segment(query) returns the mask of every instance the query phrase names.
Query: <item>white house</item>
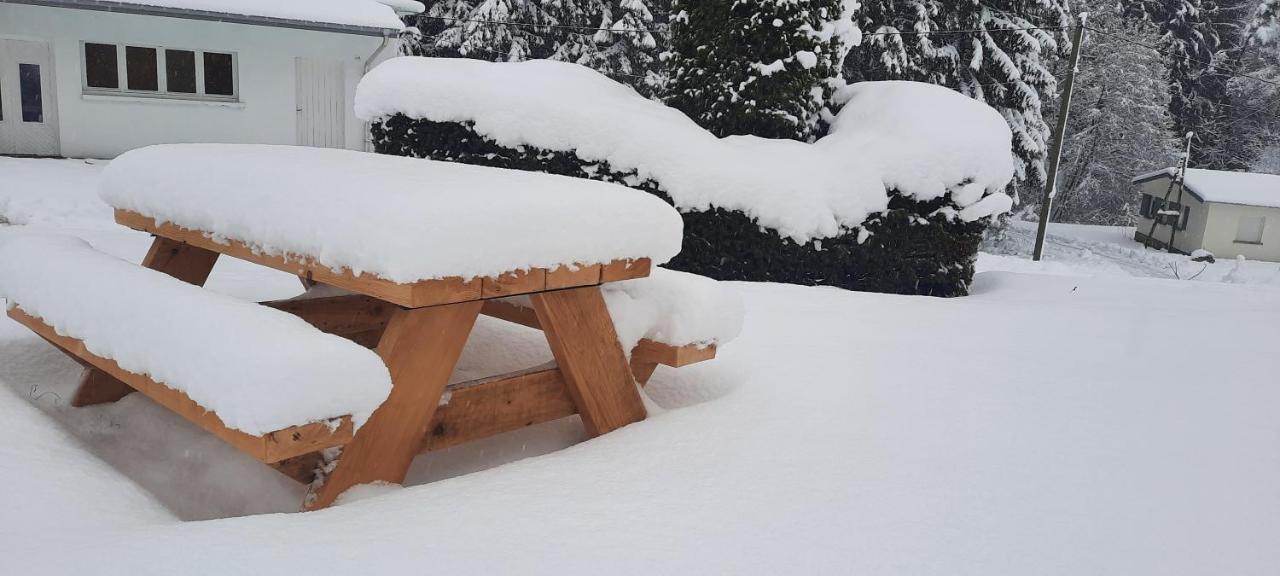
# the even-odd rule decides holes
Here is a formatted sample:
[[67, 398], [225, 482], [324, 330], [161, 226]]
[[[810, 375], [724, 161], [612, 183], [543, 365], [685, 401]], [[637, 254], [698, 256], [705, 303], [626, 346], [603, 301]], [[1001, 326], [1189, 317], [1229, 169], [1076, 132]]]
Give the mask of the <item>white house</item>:
[[1140, 212], [1137, 224], [1135, 239], [1148, 245], [1163, 248], [1170, 246], [1177, 252], [1190, 253], [1197, 249], [1204, 249], [1221, 258], [1233, 258], [1240, 255], [1253, 260], [1280, 261], [1280, 176], [1275, 175], [1195, 169], [1187, 169], [1184, 191], [1179, 189], [1174, 167], [1136, 176], [1132, 181], [1140, 187]]
[[422, 4], [409, 0], [0, 0], [0, 154], [109, 158], [133, 148], [156, 143], [191, 142], [270, 143], [363, 149], [366, 127], [353, 116], [351, 102], [357, 82], [374, 63], [397, 53], [403, 13], [422, 11]]

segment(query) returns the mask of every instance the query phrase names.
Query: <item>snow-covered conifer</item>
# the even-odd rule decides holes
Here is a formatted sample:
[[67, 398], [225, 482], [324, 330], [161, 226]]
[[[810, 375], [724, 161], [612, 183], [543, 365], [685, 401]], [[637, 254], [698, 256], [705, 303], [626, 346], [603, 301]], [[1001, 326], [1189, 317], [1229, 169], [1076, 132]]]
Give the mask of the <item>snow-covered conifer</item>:
[[1013, 130], [1018, 179], [1041, 183], [1044, 177], [1044, 165], [1051, 128], [1044, 119], [1043, 100], [1056, 94], [1057, 82], [1051, 70], [1054, 62], [1070, 48], [1067, 27], [1071, 25], [1067, 0], [980, 0], [969, 2], [954, 2], [943, 0], [865, 0], [856, 18], [864, 36], [861, 45], [852, 48], [843, 70], [847, 81], [905, 79], [945, 85], [991, 105], [1002, 113]]
[[656, 21], [647, 0], [440, 0], [428, 3], [427, 12], [415, 18], [417, 27], [422, 34], [409, 45], [409, 52], [418, 55], [473, 58], [494, 61], [519, 61], [533, 59], [550, 59], [572, 62], [591, 67], [647, 94], [655, 93], [662, 80], [659, 57], [664, 24]]
[[823, 120], [833, 88], [832, 79], [838, 75], [840, 57], [844, 54], [839, 36], [829, 32], [829, 24], [845, 12], [840, 0], [678, 0], [673, 4], [672, 45], [665, 102], [682, 111], [717, 136], [746, 134], [764, 137], [809, 140], [822, 136], [826, 128]]

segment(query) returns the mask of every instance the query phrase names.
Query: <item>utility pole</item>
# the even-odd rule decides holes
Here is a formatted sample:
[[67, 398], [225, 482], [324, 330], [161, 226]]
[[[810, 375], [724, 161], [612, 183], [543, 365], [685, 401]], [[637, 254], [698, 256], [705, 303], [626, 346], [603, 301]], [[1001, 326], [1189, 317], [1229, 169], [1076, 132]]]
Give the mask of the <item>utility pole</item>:
[[1052, 202], [1056, 192], [1056, 183], [1065, 131], [1069, 115], [1073, 88], [1083, 41], [1087, 14], [1081, 14], [1074, 32], [1070, 64], [1060, 102], [1058, 117], [1048, 160], [1049, 160], [1044, 195], [1041, 206], [1036, 241], [1033, 256], [1034, 261], [1041, 260], [1047, 227], [1051, 212]]

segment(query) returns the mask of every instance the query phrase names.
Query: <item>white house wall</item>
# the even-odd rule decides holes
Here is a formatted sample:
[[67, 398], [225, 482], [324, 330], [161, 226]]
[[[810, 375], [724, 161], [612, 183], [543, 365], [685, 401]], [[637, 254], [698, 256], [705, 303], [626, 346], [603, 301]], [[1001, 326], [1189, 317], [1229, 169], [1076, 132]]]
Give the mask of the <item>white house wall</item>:
[[[1280, 209], [1217, 203], [1212, 203], [1209, 212], [1209, 222], [1203, 246], [1219, 258], [1233, 258], [1240, 254], [1251, 260], [1280, 262]], [[1235, 242], [1240, 218], [1245, 215], [1254, 216], [1264, 216], [1266, 220], [1261, 244], [1254, 244]]]
[[[364, 71], [365, 61], [382, 44], [382, 38], [290, 29], [26, 5], [0, 4], [0, 37], [41, 40], [51, 43], [59, 117], [62, 156], [110, 158], [133, 148], [156, 143], [205, 142], [295, 144], [297, 139], [294, 58], [302, 57], [343, 63], [347, 116], [345, 128], [346, 148], [363, 149], [365, 136], [363, 125], [350, 110], [355, 88]], [[154, 98], [83, 95], [80, 46], [83, 41], [231, 52], [237, 53], [239, 103], [218, 103]], [[394, 42], [381, 57], [396, 53]]]

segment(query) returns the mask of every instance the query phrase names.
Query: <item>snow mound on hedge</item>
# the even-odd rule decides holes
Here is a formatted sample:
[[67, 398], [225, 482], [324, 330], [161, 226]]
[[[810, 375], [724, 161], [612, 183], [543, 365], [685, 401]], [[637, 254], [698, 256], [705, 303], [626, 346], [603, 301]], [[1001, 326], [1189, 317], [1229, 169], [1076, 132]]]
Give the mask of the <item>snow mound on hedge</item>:
[[870, 215], [887, 209], [890, 189], [917, 200], [931, 200], [950, 192], [961, 217], [981, 218], [1012, 202], [989, 200], [983, 209], [966, 213], [963, 209], [989, 196], [1000, 196], [1014, 174], [1010, 130], [1002, 117], [990, 107], [942, 87], [910, 82], [869, 82], [852, 85], [836, 94], [846, 105], [834, 120], [832, 134], [814, 143], [743, 136], [716, 138], [678, 111], [652, 101], [586, 67], [554, 61], [495, 63], [474, 60], [403, 57], [384, 62], [364, 78], [356, 93], [355, 106], [358, 116], [368, 121], [396, 114], [439, 122], [472, 122], [476, 131], [505, 147], [529, 146], [558, 151], [573, 151], [585, 161], [606, 161], [614, 168], [657, 181], [682, 211], [705, 210], [713, 206], [743, 212], [763, 225], [799, 242], [839, 235], [861, 225]]

